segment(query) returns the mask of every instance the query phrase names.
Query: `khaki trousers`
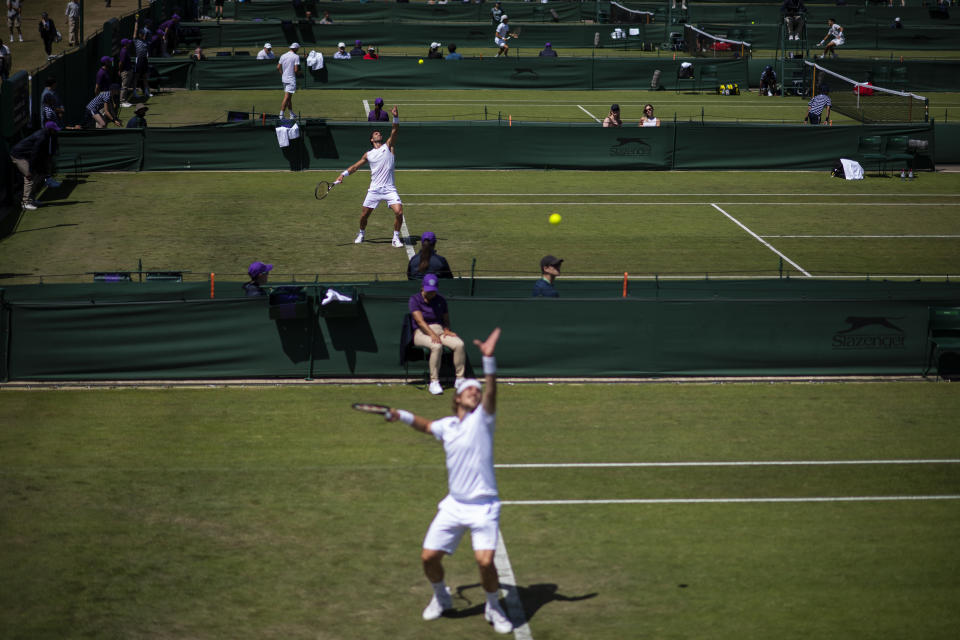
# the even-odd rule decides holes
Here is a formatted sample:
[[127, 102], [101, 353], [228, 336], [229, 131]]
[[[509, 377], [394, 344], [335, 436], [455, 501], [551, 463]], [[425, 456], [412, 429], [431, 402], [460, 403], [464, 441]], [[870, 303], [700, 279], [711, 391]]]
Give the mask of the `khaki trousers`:
[[45, 176], [33, 175], [31, 176], [29, 160], [14, 158], [11, 155], [11, 160], [24, 177], [24, 183], [22, 199], [22, 204], [26, 204], [32, 201], [33, 187], [34, 183], [42, 184]]
[[442, 338], [440, 343], [434, 343], [429, 335], [425, 334], [419, 327], [414, 331], [413, 341], [416, 346], [430, 348], [429, 369], [430, 381], [438, 381], [443, 347], [447, 347], [452, 350], [456, 378], [464, 377], [465, 365], [465, 355], [464, 342], [458, 337], [447, 336], [443, 335], [443, 327], [439, 324], [429, 324], [430, 329]]

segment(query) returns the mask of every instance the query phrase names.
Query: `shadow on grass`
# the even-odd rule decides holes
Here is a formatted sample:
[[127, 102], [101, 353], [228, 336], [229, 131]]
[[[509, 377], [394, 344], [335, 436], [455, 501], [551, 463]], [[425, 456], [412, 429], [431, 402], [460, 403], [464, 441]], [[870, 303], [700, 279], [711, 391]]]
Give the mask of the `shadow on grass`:
[[48, 226], [28, 229], [17, 229], [17, 233], [20, 234], [28, 232], [46, 230], [54, 229], [64, 227], [69, 227], [80, 226], [76, 223], [62, 223]]
[[[501, 584], [501, 588], [507, 591], [509, 598], [513, 596], [518, 597], [522, 605], [526, 622], [530, 621], [544, 605], [556, 601], [573, 602], [585, 600], [597, 597], [597, 592], [578, 596], [569, 596], [559, 593], [558, 585], [551, 583], [537, 583], [526, 587], [506, 584]], [[467, 608], [444, 612], [444, 616], [450, 618], [463, 618], [482, 615], [485, 609], [485, 597], [480, 583], [458, 586], [453, 596], [455, 606], [459, 601], [466, 602]], [[475, 595], [466, 593], [473, 590], [478, 591]], [[506, 612], [510, 615], [509, 609], [505, 608]], [[519, 621], [512, 620], [515, 625]]]

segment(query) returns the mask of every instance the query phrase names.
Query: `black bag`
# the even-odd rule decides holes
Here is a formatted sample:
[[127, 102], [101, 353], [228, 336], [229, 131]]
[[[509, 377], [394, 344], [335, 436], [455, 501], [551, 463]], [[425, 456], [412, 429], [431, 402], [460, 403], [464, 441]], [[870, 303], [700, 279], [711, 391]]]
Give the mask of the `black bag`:
[[837, 160], [835, 165], [831, 172], [831, 176], [838, 178], [845, 179], [845, 173], [842, 162], [839, 160]]

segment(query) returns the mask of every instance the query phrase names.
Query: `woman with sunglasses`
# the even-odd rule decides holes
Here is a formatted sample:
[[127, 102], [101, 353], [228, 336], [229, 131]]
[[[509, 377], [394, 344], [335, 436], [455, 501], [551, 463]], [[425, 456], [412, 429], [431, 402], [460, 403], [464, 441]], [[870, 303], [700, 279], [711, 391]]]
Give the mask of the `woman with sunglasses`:
[[644, 127], [657, 127], [661, 126], [660, 120], [654, 116], [654, 107], [650, 104], [645, 104], [643, 115], [640, 120], [639, 126]]

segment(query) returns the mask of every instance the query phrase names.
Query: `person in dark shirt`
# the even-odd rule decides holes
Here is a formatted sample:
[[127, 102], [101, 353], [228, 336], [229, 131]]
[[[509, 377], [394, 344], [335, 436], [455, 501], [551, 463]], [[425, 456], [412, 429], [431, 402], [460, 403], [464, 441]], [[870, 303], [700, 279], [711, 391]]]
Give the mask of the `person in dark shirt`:
[[348, 54], [353, 58], [363, 58], [365, 53], [362, 48], [362, 41], [358, 39], [355, 42], [355, 47]]
[[443, 57], [440, 51], [441, 43], [437, 42], [432, 42], [426, 56], [427, 59], [442, 59]]
[[535, 283], [532, 294], [533, 297], [550, 297], [554, 298], [559, 297], [559, 293], [554, 286], [555, 279], [559, 276], [561, 267], [563, 260], [551, 255], [548, 255], [543, 257], [540, 263], [541, 269], [541, 278]]
[[39, 24], [39, 32], [41, 36], [48, 59], [53, 58], [52, 53], [52, 44], [56, 41], [59, 34], [53, 21], [49, 17], [47, 12], [42, 12]]
[[776, 94], [778, 89], [778, 81], [776, 73], [771, 65], [766, 65], [763, 70], [760, 77], [760, 85], [759, 94], [762, 96], [772, 96]]
[[463, 58], [462, 54], [461, 54], [456, 51], [457, 47], [456, 43], [450, 43], [448, 46], [448, 50], [449, 52], [445, 58], [445, 60], [462, 60]]
[[139, 105], [135, 111], [135, 115], [128, 120], [126, 128], [147, 128], [147, 123], [145, 116], [146, 112], [148, 111], [148, 107], [144, 105]]
[[267, 296], [268, 292], [263, 287], [267, 282], [269, 272], [273, 269], [273, 264], [266, 264], [260, 261], [255, 261], [249, 265], [248, 272], [250, 280], [242, 286], [246, 297], [254, 297]]
[[101, 65], [96, 74], [95, 93], [100, 93], [109, 90], [110, 85], [113, 83], [112, 76], [111, 67], [113, 63], [113, 59], [109, 56], [103, 56], [100, 60]]
[[450, 327], [450, 318], [446, 301], [438, 292], [438, 278], [433, 274], [429, 274], [424, 277], [420, 291], [409, 298], [408, 308], [414, 325], [413, 342], [416, 346], [430, 349], [429, 368], [430, 383], [428, 389], [432, 395], [441, 395], [443, 390], [439, 380], [440, 367], [443, 347], [453, 350], [454, 369], [457, 383], [464, 378], [466, 360], [464, 343]]
[[799, 42], [805, 19], [806, 9], [803, 0], [784, 0], [781, 7], [781, 11], [788, 33], [788, 40], [795, 40]]
[[25, 210], [36, 210], [39, 205], [33, 197], [34, 185], [43, 184], [45, 178], [49, 173], [53, 155], [57, 154], [58, 148], [57, 132], [61, 129], [55, 122], [47, 121], [42, 128], [22, 140], [11, 148], [10, 157], [13, 163], [24, 177], [24, 185], [21, 204]]
[[376, 97], [374, 105], [374, 109], [368, 112], [368, 121], [376, 122], [381, 121], [385, 122], [389, 120], [389, 115], [383, 108], [384, 102], [382, 97]]
[[454, 278], [446, 258], [435, 252], [436, 242], [436, 235], [431, 231], [425, 231], [421, 237], [421, 251], [410, 259], [408, 266], [408, 280], [420, 280], [427, 274], [434, 274], [441, 278]]
[[539, 53], [539, 57], [557, 57], [557, 53], [553, 50], [550, 42], [545, 43], [544, 49]]

